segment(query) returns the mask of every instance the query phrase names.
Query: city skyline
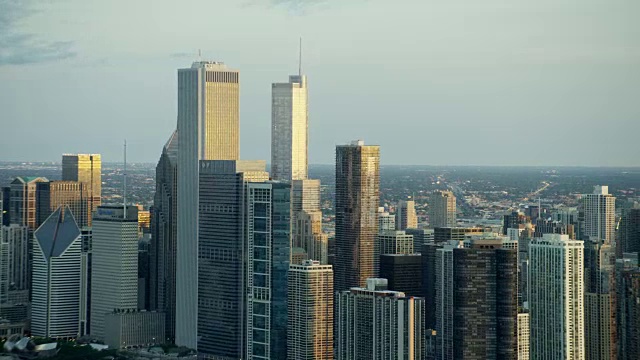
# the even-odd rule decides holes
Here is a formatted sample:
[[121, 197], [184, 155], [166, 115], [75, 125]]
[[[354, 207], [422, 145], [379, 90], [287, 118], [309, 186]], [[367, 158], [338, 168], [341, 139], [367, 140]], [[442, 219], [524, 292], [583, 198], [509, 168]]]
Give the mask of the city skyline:
[[[298, 36], [304, 37], [303, 69], [310, 82], [310, 124], [309, 163], [332, 163], [332, 146], [360, 137], [386, 148], [382, 164], [485, 165], [640, 165], [632, 152], [639, 108], [632, 98], [640, 86], [634, 70], [638, 64], [638, 38], [633, 36], [633, 20], [628, 14], [637, 13], [638, 4], [617, 0], [619, 7], [585, 2], [577, 13], [571, 5], [546, 2], [503, 7], [496, 3], [464, 5], [466, 23], [459, 24], [461, 8], [448, 4], [412, 4], [410, 13], [401, 6], [380, 1], [324, 2], [299, 1], [255, 2], [244, 6], [233, 3], [202, 2], [202, 14], [189, 14], [187, 25], [180, 15], [186, 10], [155, 1], [153, 22], [139, 26], [146, 0], [117, 13], [118, 4], [98, 4], [91, 13], [77, 0], [46, 5], [32, 1], [0, 3], [7, 16], [0, 20], [0, 27], [12, 35], [31, 34], [36, 45], [13, 35], [4, 41], [0, 59], [0, 86], [3, 129], [9, 136], [0, 146], [1, 154], [8, 154], [22, 141], [24, 132], [33, 135], [39, 146], [24, 148], [9, 160], [56, 160], [53, 154], [86, 151], [101, 153], [105, 159], [119, 159], [122, 130], [130, 125], [130, 159], [135, 162], [151, 162], [174, 127], [177, 106], [175, 69], [198, 58], [198, 48], [202, 49], [203, 58], [222, 61], [243, 72], [241, 106], [242, 159], [268, 158], [269, 140], [261, 135], [269, 131], [269, 85], [298, 69]], [[202, 18], [213, 6], [226, 14], [224, 21], [210, 24]], [[461, 146], [439, 153], [447, 144], [446, 137], [433, 135], [455, 132]], [[511, 135], [538, 128], [549, 129], [544, 138]], [[176, 34], [169, 36], [157, 24], [176, 19]], [[335, 32], [317, 31], [329, 18], [333, 19]], [[439, 154], [430, 157], [408, 151], [419, 142], [424, 152]], [[563, 156], [558, 157], [552, 144], [562, 144]], [[349, 78], [349, 86], [335, 86], [342, 78]], [[478, 145], [478, 139], [500, 139]], [[389, 26], [378, 27], [383, 17]], [[388, 86], [394, 91], [373, 91]], [[390, 127], [398, 136], [388, 136]], [[548, 23], [544, 30], [536, 24]]]

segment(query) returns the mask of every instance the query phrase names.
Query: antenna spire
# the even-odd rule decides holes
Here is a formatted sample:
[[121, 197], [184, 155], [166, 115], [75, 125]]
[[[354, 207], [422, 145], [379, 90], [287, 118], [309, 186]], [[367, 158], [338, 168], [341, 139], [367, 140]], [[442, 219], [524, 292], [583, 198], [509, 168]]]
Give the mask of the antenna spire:
[[301, 78], [302, 74], [302, 37], [300, 37], [299, 42], [299, 73], [298, 73]]
[[127, 149], [126, 138], [124, 141], [124, 161], [123, 182], [123, 201], [124, 219], [128, 218], [127, 217], [127, 181], [126, 183], [127, 177]]

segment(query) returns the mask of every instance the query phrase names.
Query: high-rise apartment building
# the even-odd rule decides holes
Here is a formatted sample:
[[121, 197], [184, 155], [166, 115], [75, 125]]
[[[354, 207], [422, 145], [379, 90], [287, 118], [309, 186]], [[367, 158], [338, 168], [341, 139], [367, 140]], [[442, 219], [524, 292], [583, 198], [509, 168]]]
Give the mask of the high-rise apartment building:
[[456, 198], [452, 191], [443, 191], [439, 190], [432, 193], [429, 198], [429, 224], [431, 228], [444, 227], [456, 227]]
[[600, 239], [607, 243], [615, 243], [615, 229], [616, 225], [615, 218], [615, 197], [608, 192], [608, 186], [594, 186], [594, 192], [591, 194], [582, 194], [580, 215], [581, 219], [581, 241], [589, 238], [596, 239]]
[[315, 180], [307, 179], [305, 180], [294, 180], [291, 182], [292, 186], [291, 209], [292, 225], [292, 241], [293, 247], [304, 249], [308, 259], [317, 260], [322, 264], [328, 264], [328, 236], [322, 232], [322, 212], [320, 208], [320, 180]]
[[585, 282], [584, 287], [585, 344], [586, 358], [591, 359], [607, 359], [616, 358], [617, 350], [616, 312], [615, 259], [615, 197], [608, 193], [608, 186], [595, 186], [593, 194], [584, 194], [581, 199], [582, 221], [582, 229], [581, 234], [584, 241], [584, 278]]
[[37, 183], [36, 190], [36, 222], [38, 226], [44, 222], [54, 210], [62, 206], [68, 206], [72, 213], [76, 222], [80, 228], [91, 226], [91, 203], [85, 183], [74, 181], [52, 181]]
[[625, 253], [640, 252], [640, 208], [633, 208], [631, 209], [622, 209], [620, 220], [616, 236], [616, 243], [617, 257], [622, 259], [622, 254]]
[[503, 238], [471, 240], [464, 244], [464, 249], [451, 244], [437, 250], [436, 289], [436, 359], [515, 359], [517, 355], [517, 250], [508, 248]]
[[101, 190], [102, 186], [101, 171], [101, 154], [63, 154], [62, 159], [62, 181], [75, 181], [84, 183], [88, 193], [90, 214], [96, 211], [97, 207], [101, 205]]
[[150, 286], [151, 294], [150, 305], [151, 309], [163, 312], [166, 316], [165, 323], [165, 334], [170, 341], [175, 341], [176, 307], [176, 266], [177, 244], [177, 178], [178, 134], [175, 130], [163, 148], [162, 154], [156, 167], [156, 189], [154, 197], [154, 204], [151, 210], [151, 230], [152, 234], [150, 248]]
[[337, 291], [347, 290], [352, 287], [365, 286], [367, 278], [374, 277], [377, 272], [375, 264], [379, 255], [376, 251], [375, 237], [378, 232], [377, 211], [379, 204], [379, 168], [380, 150], [379, 146], [365, 146], [363, 141], [356, 141], [348, 145], [336, 146], [336, 175], [335, 218], [336, 232], [335, 236], [336, 256], [334, 268], [335, 274], [335, 281], [334, 286]]
[[409, 296], [423, 297], [423, 278], [422, 259], [421, 254], [382, 254], [380, 257], [380, 278], [384, 278], [388, 280], [388, 289], [394, 291], [402, 292]]
[[189, 68], [178, 70], [178, 105], [177, 130], [180, 138], [178, 146], [177, 189], [177, 210], [176, 309], [176, 344], [196, 349], [198, 336], [197, 325], [194, 319], [198, 319], [198, 262], [193, 259], [198, 259], [199, 207], [199, 182], [200, 160], [237, 160], [239, 156], [239, 71], [230, 69], [221, 62], [200, 61], [195, 63]]
[[288, 276], [288, 318], [287, 349], [288, 359], [313, 360], [334, 360], [334, 354], [334, 309], [333, 274], [332, 267], [313, 260], [307, 260], [299, 265], [290, 264]]
[[36, 184], [42, 182], [48, 182], [48, 179], [41, 177], [17, 177], [10, 183], [10, 223], [19, 225], [26, 226], [32, 231], [37, 228], [36, 209], [37, 211], [36, 196]]
[[408, 228], [417, 228], [417, 219], [415, 207], [415, 202], [412, 200], [405, 201], [401, 201], [398, 205], [396, 209], [396, 222], [395, 220], [397, 230], [404, 230]]
[[289, 76], [289, 83], [272, 83], [272, 90], [271, 164], [271, 175], [274, 180], [290, 181], [295, 180], [303, 180], [307, 178], [308, 170], [308, 97], [306, 76], [300, 74]]
[[584, 245], [582, 241], [570, 240], [568, 235], [552, 234], [544, 234], [542, 238], [532, 241], [530, 245], [529, 291], [530, 323], [530, 359], [585, 359], [586, 354], [585, 345], [584, 272]]
[[367, 286], [363, 288], [355, 287], [347, 291], [335, 292], [335, 350], [336, 360], [355, 359], [392, 359], [414, 360], [423, 359], [425, 355], [425, 346], [423, 329], [424, 315], [424, 299], [406, 296], [403, 292], [387, 291], [387, 279], [367, 278]]
[[82, 244], [81, 233], [68, 207], [60, 207], [53, 213], [49, 217], [34, 233], [33, 254], [32, 316], [32, 332], [34, 336], [57, 338], [75, 337], [79, 335], [80, 313], [81, 259]]
[[517, 343], [518, 345], [517, 360], [529, 360], [529, 349], [530, 343], [529, 330], [530, 324], [529, 313], [518, 313], [517, 318]]
[[136, 309], [138, 305], [138, 218], [136, 206], [116, 206], [99, 206], [93, 218], [92, 237], [91, 309], [91, 335], [99, 339], [103, 339], [105, 335], [105, 316], [117, 309]]

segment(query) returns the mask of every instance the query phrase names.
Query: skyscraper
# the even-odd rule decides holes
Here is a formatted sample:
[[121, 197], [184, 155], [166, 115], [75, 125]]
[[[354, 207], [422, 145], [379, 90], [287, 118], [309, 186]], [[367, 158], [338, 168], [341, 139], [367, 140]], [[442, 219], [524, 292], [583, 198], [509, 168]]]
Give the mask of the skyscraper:
[[616, 302], [617, 308], [618, 350], [618, 359], [623, 360], [634, 360], [640, 358], [640, 268], [638, 268], [638, 253], [625, 254], [624, 258], [616, 260], [617, 288], [618, 293]]
[[[199, 224], [197, 257], [190, 260], [196, 263], [197, 273], [197, 291], [194, 300], [197, 312], [195, 317], [180, 320], [180, 313], [176, 321], [184, 321], [197, 327], [197, 349], [201, 353], [222, 358], [240, 359], [246, 356], [246, 345], [245, 320], [245, 316], [246, 300], [245, 296], [250, 286], [246, 267], [249, 263], [249, 257], [244, 226], [247, 217], [256, 211], [247, 212], [246, 189], [251, 182], [263, 182], [268, 180], [268, 174], [265, 170], [266, 165], [264, 161], [202, 161], [199, 173]], [[259, 225], [261, 234], [266, 232], [267, 223], [265, 218]], [[263, 291], [258, 298], [266, 301], [271, 294]], [[259, 205], [263, 217], [266, 213], [266, 206]], [[259, 256], [265, 256], [266, 249], [257, 250]], [[256, 237], [266, 244], [266, 235]], [[260, 269], [267, 271], [266, 258]], [[178, 339], [178, 328], [175, 335]]]
[[402, 292], [409, 296], [423, 297], [423, 278], [422, 259], [421, 254], [381, 254], [380, 259], [380, 277], [388, 280], [388, 289], [394, 291]]
[[375, 236], [378, 232], [377, 211], [379, 204], [379, 168], [380, 150], [379, 146], [365, 146], [363, 141], [355, 141], [350, 145], [336, 146], [336, 173], [335, 218], [336, 232], [335, 236], [336, 256], [334, 268], [335, 274], [335, 281], [334, 286], [337, 291], [347, 290], [352, 287], [365, 286], [367, 278], [374, 277], [378, 270], [375, 266], [376, 260], [379, 255], [376, 251]]
[[634, 208], [632, 209], [622, 209], [622, 211], [616, 238], [617, 238], [616, 243], [617, 256], [621, 259], [624, 252], [640, 252], [640, 208]]
[[415, 202], [412, 200], [405, 201], [401, 201], [398, 205], [396, 209], [396, 222], [395, 220], [397, 230], [404, 230], [408, 228], [417, 228], [417, 219], [415, 207]]
[[29, 250], [29, 229], [25, 226], [13, 225], [0, 227], [0, 235], [2, 251], [0, 262], [2, 265], [2, 281], [7, 283], [5, 289], [5, 284], [1, 285], [0, 292], [0, 303], [5, 302], [12, 297], [9, 292], [16, 292], [25, 291], [28, 299], [28, 292], [30, 283]]
[[162, 154], [156, 167], [156, 190], [154, 198], [154, 204], [151, 211], [151, 225], [152, 235], [150, 247], [151, 256], [150, 283], [151, 294], [150, 305], [152, 310], [158, 310], [164, 312], [166, 316], [165, 323], [165, 335], [174, 342], [175, 336], [176, 312], [176, 276], [177, 224], [177, 176], [178, 134], [175, 130], [163, 148]]
[[509, 245], [501, 238], [471, 240], [465, 243], [464, 248], [451, 244], [437, 250], [436, 309], [436, 359], [515, 359], [517, 355], [517, 250], [505, 248]]
[[396, 229], [396, 217], [385, 211], [384, 207], [378, 207], [378, 233], [381, 233], [385, 231], [392, 231]]
[[617, 348], [615, 266], [615, 197], [608, 193], [608, 186], [595, 186], [593, 194], [582, 194], [581, 208], [583, 217], [581, 234], [584, 241], [584, 264], [585, 268], [584, 277], [585, 282], [584, 287], [585, 297], [584, 302], [586, 358], [591, 359], [607, 359], [616, 358]]
[[79, 335], [80, 313], [81, 258], [81, 233], [68, 207], [59, 207], [35, 232], [35, 236], [33, 256], [32, 323], [32, 329], [33, 335], [43, 337], [75, 337]]
[[544, 234], [542, 238], [532, 241], [530, 245], [529, 291], [530, 321], [530, 359], [558, 358], [565, 359], [585, 359], [585, 355], [584, 280], [584, 245], [582, 241], [570, 240], [568, 235], [550, 234]]
[[26, 226], [32, 231], [37, 228], [36, 209], [36, 184], [42, 182], [48, 182], [48, 179], [41, 177], [17, 177], [12, 181], [10, 186], [11, 190], [10, 203], [10, 223], [19, 225]]
[[431, 228], [444, 227], [456, 227], [456, 198], [451, 191], [440, 191], [435, 191], [430, 195], [429, 202], [429, 224]]
[[138, 218], [136, 206], [123, 206], [99, 206], [93, 219], [92, 236], [91, 311], [91, 335], [99, 339], [103, 339], [105, 334], [105, 316], [117, 309], [136, 309], [138, 305]]
[[64, 154], [62, 158], [62, 181], [74, 181], [81, 182], [85, 184], [88, 192], [90, 213], [93, 213], [101, 203], [101, 188], [102, 184], [101, 175], [101, 154]]
[[331, 265], [322, 265], [317, 261], [307, 260], [299, 265], [290, 264], [288, 279], [288, 320], [287, 345], [288, 359], [313, 360], [330, 360], [334, 359], [333, 332], [334, 327], [333, 278], [333, 273]]
[[367, 286], [363, 288], [355, 287], [347, 291], [335, 292], [335, 350], [336, 360], [357, 359], [377, 360], [388, 359], [418, 360], [424, 358], [425, 347], [423, 330], [424, 314], [424, 298], [407, 297], [404, 293], [387, 290], [387, 279], [367, 278]]
[[0, 225], [8, 226], [10, 223], [10, 187], [0, 187]]
[[292, 219], [292, 241], [293, 247], [304, 249], [309, 259], [321, 261], [321, 264], [328, 264], [328, 236], [322, 232], [322, 212], [320, 208], [320, 181], [308, 179], [306, 180], [293, 180], [292, 183], [291, 213]]
[[308, 172], [308, 128], [307, 85], [306, 76], [300, 74], [289, 76], [289, 83], [272, 83], [272, 117], [271, 140], [271, 175], [274, 180], [280, 180], [289, 181], [306, 179]]
[[68, 206], [72, 213], [76, 222], [80, 228], [91, 226], [91, 203], [86, 184], [81, 182], [73, 181], [51, 181], [37, 183], [36, 190], [36, 219], [37, 225], [42, 224], [49, 216], [54, 211], [61, 206]]
[[405, 233], [405, 231], [395, 230], [386, 230], [388, 231], [383, 231], [376, 235], [376, 244], [379, 248], [379, 254], [414, 254], [414, 243], [413, 236]]
[[176, 344], [193, 348], [197, 347], [197, 326], [195, 320], [198, 316], [198, 283], [197, 279], [198, 267], [198, 246], [199, 220], [198, 216], [199, 202], [199, 160], [237, 160], [239, 156], [239, 72], [228, 68], [221, 62], [200, 61], [194, 63], [190, 68], [178, 70], [178, 110], [177, 129], [180, 139], [178, 147], [177, 188], [178, 195], [177, 214], [176, 305]]

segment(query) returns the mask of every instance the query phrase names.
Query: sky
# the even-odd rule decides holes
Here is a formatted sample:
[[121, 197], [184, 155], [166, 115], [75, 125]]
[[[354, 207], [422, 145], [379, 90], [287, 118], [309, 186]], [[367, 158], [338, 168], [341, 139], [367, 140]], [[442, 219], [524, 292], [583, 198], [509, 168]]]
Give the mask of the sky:
[[299, 36], [303, 38], [303, 71], [309, 78], [310, 164], [329, 164], [334, 162], [335, 145], [358, 139], [381, 146], [381, 164], [430, 165], [640, 166], [640, 33], [638, 0], [393, 0], [182, 0], [0, 0], [0, 161], [60, 161], [61, 153], [101, 153], [105, 162], [121, 161], [123, 140], [127, 139], [130, 162], [157, 162], [163, 146], [176, 125], [177, 69], [191, 66], [200, 49], [203, 59], [222, 61], [241, 73], [241, 159], [268, 159], [270, 150], [271, 82], [287, 82], [288, 75], [297, 73]]

